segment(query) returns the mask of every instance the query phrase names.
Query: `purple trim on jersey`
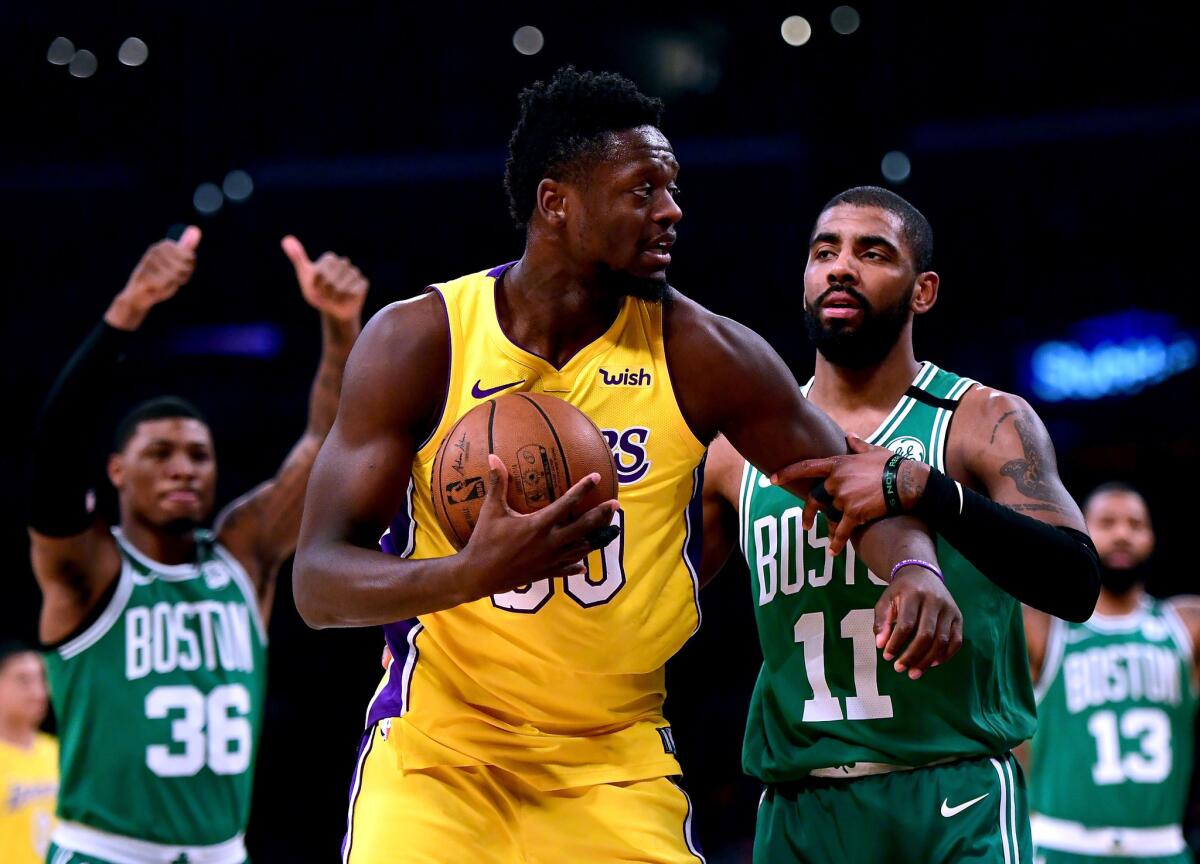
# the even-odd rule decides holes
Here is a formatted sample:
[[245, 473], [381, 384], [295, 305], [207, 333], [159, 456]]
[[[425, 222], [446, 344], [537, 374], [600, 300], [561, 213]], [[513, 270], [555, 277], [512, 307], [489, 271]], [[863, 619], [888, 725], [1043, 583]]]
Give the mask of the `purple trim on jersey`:
[[702, 497], [703, 477], [707, 454], [706, 450], [693, 472], [693, 493], [685, 511], [685, 535], [683, 547], [683, 558], [693, 581], [697, 618], [697, 623], [693, 634], [698, 631], [702, 621], [702, 614], [699, 594], [700, 590], [700, 576], [703, 551], [703, 514]]
[[418, 623], [418, 619], [414, 618], [383, 626], [385, 641], [394, 660], [389, 668], [387, 681], [370, 705], [367, 717], [367, 727], [371, 728], [382, 719], [402, 716], [405, 712], [405, 670], [410, 652], [409, 641], [410, 632]]
[[493, 268], [487, 272], [486, 277], [498, 278], [516, 263], [516, 260]]

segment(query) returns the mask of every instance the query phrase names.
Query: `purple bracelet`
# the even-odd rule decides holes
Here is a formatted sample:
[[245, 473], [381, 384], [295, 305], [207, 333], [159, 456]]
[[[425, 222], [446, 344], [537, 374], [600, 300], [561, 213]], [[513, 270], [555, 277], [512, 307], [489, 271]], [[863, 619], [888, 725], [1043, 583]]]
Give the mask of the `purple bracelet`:
[[898, 571], [903, 568], [909, 566], [914, 566], [922, 568], [936, 575], [945, 584], [945, 579], [943, 574], [935, 564], [919, 559], [906, 559], [896, 563], [892, 569], [889, 582], [893, 581]]

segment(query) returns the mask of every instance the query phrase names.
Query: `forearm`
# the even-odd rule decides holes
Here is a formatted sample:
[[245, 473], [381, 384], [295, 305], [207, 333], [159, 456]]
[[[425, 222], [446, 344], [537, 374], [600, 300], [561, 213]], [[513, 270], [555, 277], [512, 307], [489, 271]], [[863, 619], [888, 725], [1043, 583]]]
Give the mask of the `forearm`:
[[361, 328], [358, 316], [350, 320], [340, 320], [326, 314], [321, 314], [322, 354], [310, 392], [307, 431], [322, 438], [327, 434], [335, 419], [340, 395], [345, 364]]
[[856, 552], [872, 572], [881, 578], [887, 579], [898, 562], [906, 560], [921, 560], [939, 567], [935, 542], [923, 521], [910, 516], [899, 516], [880, 520], [864, 526], [856, 531], [853, 542]]
[[91, 488], [96, 459], [102, 443], [96, 436], [97, 418], [102, 416], [116, 379], [122, 355], [131, 334], [110, 324], [107, 314], [105, 321], [98, 324], [67, 363], [50, 390], [36, 425], [32, 444], [30, 482], [30, 525], [35, 531], [50, 536], [70, 536], [84, 531], [92, 520], [86, 504], [87, 491]]
[[1020, 513], [964, 487], [939, 472], [929, 468], [929, 477], [913, 510], [985, 576], [1022, 603], [1066, 620], [1080, 622], [1090, 617], [1099, 593], [1099, 562], [1094, 546], [1086, 533], [1067, 527], [1051, 525]]
[[447, 557], [415, 560], [401, 558], [339, 541], [313, 545], [297, 553], [293, 573], [293, 589], [297, 610], [309, 626], [314, 628], [375, 626], [447, 609], [471, 599], [459, 594], [457, 572], [465, 563], [461, 554]]

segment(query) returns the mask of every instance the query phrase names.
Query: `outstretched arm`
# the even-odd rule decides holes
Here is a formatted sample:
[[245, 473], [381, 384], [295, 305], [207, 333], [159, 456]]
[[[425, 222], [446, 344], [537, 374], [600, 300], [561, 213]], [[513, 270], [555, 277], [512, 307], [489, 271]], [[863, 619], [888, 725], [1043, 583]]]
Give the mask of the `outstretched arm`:
[[44, 596], [39, 634], [44, 642], [55, 642], [77, 628], [115, 580], [120, 570], [120, 556], [112, 536], [87, 503], [94, 480], [95, 462], [106, 442], [95, 437], [95, 418], [103, 415], [118, 377], [122, 353], [153, 307], [173, 296], [192, 274], [201, 231], [190, 225], [178, 241], [163, 240], [148, 248], [120, 293], [112, 300], [103, 318], [66, 365], [48, 395], [33, 435], [29, 525], [33, 571]]
[[[1026, 605], [1071, 621], [1085, 621], [1093, 611], [1100, 587], [1098, 561], [1081, 513], [1058, 476], [1053, 445], [1041, 420], [1023, 399], [979, 386], [964, 396], [957, 410], [948, 447], [948, 476], [916, 460], [904, 460], [895, 467], [898, 512], [910, 512], [922, 517], [989, 579]], [[881, 477], [892, 452], [853, 439], [854, 455], [812, 461], [780, 471], [780, 480], [822, 477], [833, 506], [845, 512], [848, 520], [863, 522], [888, 514]]]
[[316, 456], [335, 419], [345, 363], [361, 328], [361, 313], [369, 282], [349, 260], [326, 251], [316, 262], [310, 261], [301, 243], [290, 234], [281, 245], [292, 262], [303, 298], [320, 313], [322, 353], [310, 393], [307, 425], [302, 435], [289, 452], [275, 476], [228, 505], [216, 519], [217, 536], [243, 564], [255, 585], [260, 609], [265, 621], [273, 605], [275, 578], [282, 563], [294, 551], [298, 537], [306, 486]]
[[[803, 397], [787, 366], [761, 337], [733, 321], [717, 316], [678, 294], [672, 294], [667, 309], [667, 350], [678, 400], [691, 427], [701, 440], [710, 440], [720, 431], [743, 457], [768, 475], [797, 459], [846, 453], [846, 440], [838, 425]], [[876, 607], [875, 633], [886, 660], [896, 660], [896, 668], [918, 678], [924, 669], [951, 657], [961, 644], [961, 614], [941, 580], [928, 570], [913, 566], [897, 567], [902, 561], [915, 559], [937, 565], [936, 547], [921, 521], [906, 517], [878, 521], [857, 531], [855, 546], [865, 563], [884, 578], [894, 577]], [[808, 494], [812, 481], [802, 480], [787, 487], [794, 494]]]

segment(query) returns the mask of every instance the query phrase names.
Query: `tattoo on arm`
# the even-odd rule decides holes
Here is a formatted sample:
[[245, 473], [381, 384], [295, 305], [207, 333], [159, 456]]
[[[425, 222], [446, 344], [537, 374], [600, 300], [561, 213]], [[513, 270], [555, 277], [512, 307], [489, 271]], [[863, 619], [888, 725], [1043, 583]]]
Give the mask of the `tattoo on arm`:
[[1021, 442], [1024, 457], [1006, 462], [1001, 468], [1001, 474], [1012, 479], [1021, 493], [1027, 497], [1043, 501], [1053, 501], [1055, 497], [1053, 488], [1046, 480], [1044, 473], [1046, 468], [1046, 454], [1042, 451], [1034, 430], [1029, 422], [1018, 417], [1012, 421]]
[[1001, 425], [1007, 418], [1016, 413], [1016, 410], [1009, 410], [1004, 413], [997, 421], [991, 433], [990, 444], [994, 444], [995, 442], [996, 436]]
[[1061, 507], [1054, 504], [1044, 503], [1037, 504], [1006, 504], [1005, 506], [1014, 511], [1020, 512], [1039, 511], [1066, 514], [1066, 511]]

